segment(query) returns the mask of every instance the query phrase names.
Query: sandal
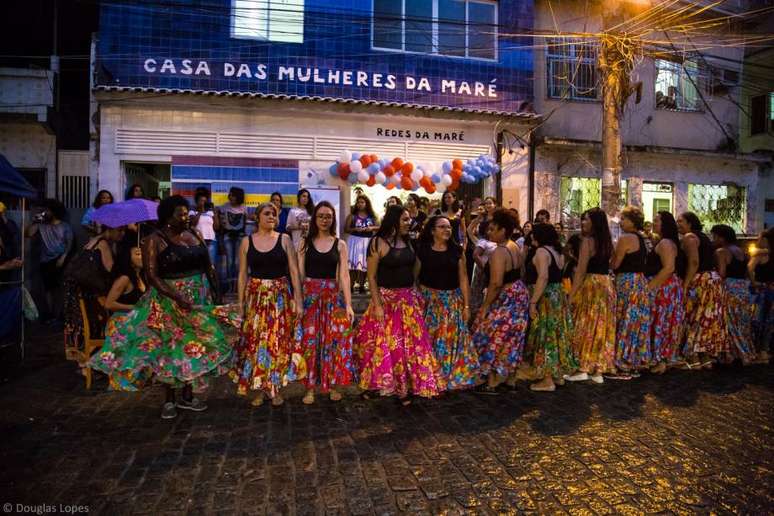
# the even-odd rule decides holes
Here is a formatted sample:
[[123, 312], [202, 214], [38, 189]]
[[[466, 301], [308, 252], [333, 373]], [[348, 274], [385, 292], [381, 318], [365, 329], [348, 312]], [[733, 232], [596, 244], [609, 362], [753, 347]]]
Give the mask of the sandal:
[[331, 390], [329, 396], [330, 400], [336, 402], [336, 401], [340, 401], [342, 399], [342, 395], [339, 391]]
[[492, 387], [487, 383], [482, 383], [474, 388], [474, 392], [479, 394], [494, 395], [498, 394], [496, 387]]
[[303, 404], [310, 405], [314, 403], [315, 401], [315, 395], [314, 391], [307, 391], [307, 393], [303, 396], [302, 401]]
[[409, 395], [403, 398], [398, 398], [398, 403], [403, 407], [407, 407], [411, 405], [413, 400], [411, 395]]
[[278, 407], [284, 404], [284, 399], [278, 394], [272, 398], [272, 399], [271, 403], [273, 407]]
[[360, 394], [361, 399], [362, 399], [367, 401], [375, 399], [379, 397], [379, 395], [377, 391], [370, 390], [366, 390]]

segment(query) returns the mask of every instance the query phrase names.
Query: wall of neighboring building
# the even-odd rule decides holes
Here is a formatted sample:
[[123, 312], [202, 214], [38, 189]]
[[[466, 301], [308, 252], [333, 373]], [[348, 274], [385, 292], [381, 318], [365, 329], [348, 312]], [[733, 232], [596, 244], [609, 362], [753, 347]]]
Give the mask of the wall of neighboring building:
[[40, 169], [45, 170], [45, 178], [43, 182], [44, 189], [41, 193], [47, 197], [56, 197], [56, 137], [45, 128], [41, 123], [14, 122], [8, 123], [0, 122], [0, 151], [9, 161], [15, 167], [19, 169], [24, 173], [24, 169]]

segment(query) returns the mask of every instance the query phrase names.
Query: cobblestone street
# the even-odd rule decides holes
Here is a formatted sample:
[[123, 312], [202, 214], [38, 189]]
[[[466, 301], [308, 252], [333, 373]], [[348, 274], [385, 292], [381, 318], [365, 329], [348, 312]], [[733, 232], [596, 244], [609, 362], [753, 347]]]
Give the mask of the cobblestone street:
[[315, 406], [305, 406], [293, 395], [282, 408], [252, 408], [245, 399], [237, 398], [225, 377], [206, 396], [210, 409], [203, 413], [183, 412], [173, 422], [158, 419], [163, 393], [159, 387], [135, 394], [108, 392], [102, 376], [88, 392], [72, 364], [64, 362], [57, 335], [33, 340], [30, 356], [22, 368], [4, 365], [0, 395], [1, 456], [0, 503], [87, 506], [90, 514], [259, 514], [522, 513], [550, 514], [733, 513], [764, 514], [774, 511], [772, 425], [774, 421], [774, 381], [769, 367], [729, 368], [706, 372], [671, 372], [663, 376], [601, 385], [570, 385], [548, 394], [532, 393], [522, 385], [516, 392], [489, 397], [465, 392], [434, 401], [421, 400], [405, 410], [389, 399], [367, 402], [351, 395], [337, 405], [320, 396]]

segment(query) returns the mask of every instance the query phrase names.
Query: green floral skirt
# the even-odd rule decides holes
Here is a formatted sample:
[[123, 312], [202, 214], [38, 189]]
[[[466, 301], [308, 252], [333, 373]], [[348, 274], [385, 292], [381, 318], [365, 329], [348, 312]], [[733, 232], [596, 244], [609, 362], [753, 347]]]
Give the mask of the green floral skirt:
[[112, 389], [134, 392], [152, 379], [178, 388], [190, 382], [196, 392], [206, 388], [208, 377], [226, 373], [233, 363], [233, 346], [239, 321], [236, 306], [216, 306], [209, 303], [207, 286], [202, 274], [178, 279], [165, 280], [167, 284], [192, 302], [193, 308], [189, 311], [182, 311], [174, 301], [160, 294], [156, 289], [152, 289], [140, 299], [131, 312], [113, 315], [107, 324], [105, 342], [101, 350], [92, 357], [90, 366], [109, 375]]

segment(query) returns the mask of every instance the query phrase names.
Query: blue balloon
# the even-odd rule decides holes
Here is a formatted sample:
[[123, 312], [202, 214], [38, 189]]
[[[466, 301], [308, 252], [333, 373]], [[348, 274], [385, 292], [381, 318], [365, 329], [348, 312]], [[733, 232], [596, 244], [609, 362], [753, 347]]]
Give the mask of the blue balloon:
[[329, 173], [333, 176], [337, 176], [338, 178], [338, 164], [334, 163], [329, 168]]
[[495, 174], [499, 172], [500, 170], [500, 169], [499, 165], [495, 163], [495, 164], [492, 165], [490, 169], [492, 174]]
[[441, 182], [441, 178], [440, 175], [436, 174], [432, 174], [431, 177], [431, 181], [435, 184], [437, 184]]
[[476, 166], [473, 167], [473, 175], [478, 176], [482, 173], [482, 169], [481, 167], [476, 165]]
[[380, 166], [380, 170], [387, 166], [387, 165], [389, 162], [390, 161], [384, 158], [383, 158], [378, 161], [378, 162]]
[[357, 160], [361, 157], [361, 153], [356, 152], [352, 152], [352, 160]]
[[354, 184], [358, 183], [358, 178], [356, 173], [350, 173], [348, 177], [348, 180], [350, 184]]
[[379, 172], [380, 170], [379, 164], [377, 163], [372, 163], [368, 166], [368, 170], [371, 174], [375, 174]]
[[452, 163], [448, 161], [447, 161], [442, 164], [442, 169], [444, 173], [450, 173], [453, 167], [452, 168]]

